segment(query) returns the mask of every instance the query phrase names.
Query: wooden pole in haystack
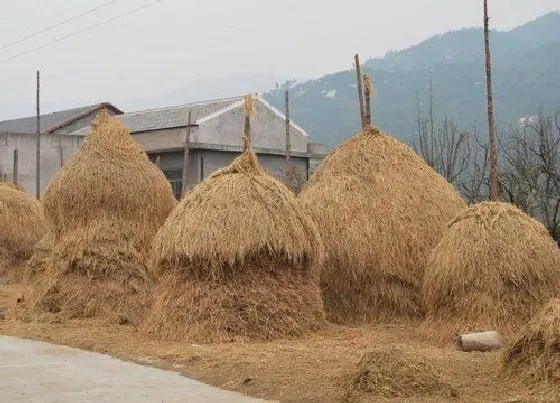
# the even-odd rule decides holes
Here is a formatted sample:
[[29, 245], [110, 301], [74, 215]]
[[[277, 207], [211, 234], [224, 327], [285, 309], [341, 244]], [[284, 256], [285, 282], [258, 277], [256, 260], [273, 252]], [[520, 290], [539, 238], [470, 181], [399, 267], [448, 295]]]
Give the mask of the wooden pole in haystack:
[[250, 120], [254, 113], [254, 104], [253, 95], [249, 94], [245, 96], [245, 115], [244, 134], [244, 138], [245, 138], [244, 142], [243, 151], [246, 151], [251, 145], [252, 140], [251, 137], [251, 124]]
[[486, 80], [487, 82], [487, 107], [488, 119], [489, 137], [490, 159], [490, 201], [498, 201], [498, 177], [497, 154], [495, 136], [495, 127], [493, 107], [491, 71], [491, 59], [489, 39], [489, 26], [488, 5], [488, 1], [484, 0], [484, 29], [485, 51]]
[[17, 148], [13, 150], [13, 184], [16, 185], [18, 184], [18, 150]]
[[192, 111], [189, 109], [188, 114], [186, 132], [184, 147], [183, 169], [182, 176], [182, 186], [181, 199], [186, 195], [188, 175], [189, 158], [190, 140], [192, 120]]
[[355, 62], [357, 75], [357, 84], [359, 104], [361, 121], [362, 125], [362, 129], [365, 129], [366, 126], [364, 112], [364, 104], [363, 93], [362, 80], [361, 67], [359, 58], [359, 54], [356, 54], [354, 58], [355, 58]]
[[286, 162], [289, 163], [291, 156], [290, 130], [290, 123], [289, 100], [289, 92], [287, 89], [285, 92], [285, 114], [286, 136], [286, 148], [285, 152]]
[[364, 113], [365, 125], [371, 126], [372, 121], [371, 114], [371, 99], [374, 95], [374, 88], [371, 79], [367, 73], [363, 73], [363, 79], [365, 90], [365, 98]]
[[40, 157], [41, 139], [40, 135], [41, 131], [40, 116], [40, 73], [38, 69], [36, 75], [36, 198], [40, 200]]

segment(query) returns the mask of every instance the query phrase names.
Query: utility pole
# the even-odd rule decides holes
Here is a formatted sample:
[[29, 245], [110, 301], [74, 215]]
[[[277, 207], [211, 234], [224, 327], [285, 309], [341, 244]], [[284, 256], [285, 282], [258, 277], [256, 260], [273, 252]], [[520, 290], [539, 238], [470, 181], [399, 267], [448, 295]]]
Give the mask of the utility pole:
[[37, 69], [36, 78], [36, 198], [40, 200], [40, 163], [41, 135], [40, 112], [40, 73]]
[[184, 157], [183, 161], [182, 184], [182, 190], [181, 199], [186, 195], [188, 175], [189, 158], [190, 140], [192, 120], [192, 110], [188, 110], [188, 114], [186, 131], [186, 135], [184, 145]]
[[289, 92], [287, 89], [285, 92], [285, 113], [286, 135], [286, 155], [285, 153], [286, 162], [289, 163], [291, 156], [290, 130], [290, 123], [289, 100]]
[[354, 58], [355, 58], [355, 62], [357, 75], [357, 84], [359, 104], [362, 129], [365, 129], [366, 125], [365, 123], [364, 110], [364, 102], [363, 95], [362, 80], [361, 67], [359, 59], [359, 54], [356, 54]]
[[495, 128], [492, 93], [491, 68], [491, 58], [489, 38], [489, 26], [488, 5], [488, 1], [484, 0], [484, 29], [485, 51], [486, 80], [487, 82], [487, 104], [488, 122], [489, 136], [490, 158], [490, 201], [498, 201], [498, 178], [497, 155], [495, 136]]
[[17, 148], [13, 150], [13, 184], [16, 185], [18, 184], [18, 150]]

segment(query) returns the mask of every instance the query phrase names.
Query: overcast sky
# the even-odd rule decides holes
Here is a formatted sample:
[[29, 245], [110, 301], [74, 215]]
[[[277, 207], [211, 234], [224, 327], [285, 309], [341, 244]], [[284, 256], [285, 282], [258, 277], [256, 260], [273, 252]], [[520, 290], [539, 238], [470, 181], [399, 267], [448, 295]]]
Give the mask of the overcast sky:
[[[310, 78], [352, 67], [352, 55], [358, 51], [364, 60], [368, 57], [384, 55], [388, 50], [405, 48], [432, 35], [450, 30], [481, 25], [482, 0], [200, 0], [162, 0], [151, 6], [110, 23], [31, 53], [11, 60], [7, 59], [57, 39], [150, 3], [155, 0], [117, 0], [95, 12], [12, 46], [5, 46], [28, 35], [81, 13], [106, 4], [109, 0], [0, 0], [0, 104], [33, 101], [35, 69], [41, 70], [43, 84], [42, 95], [45, 102], [86, 102], [156, 96], [196, 79], [218, 77], [238, 72], [269, 72], [290, 76]], [[548, 12], [560, 9], [559, 0], [490, 0], [492, 26], [504, 31]]]

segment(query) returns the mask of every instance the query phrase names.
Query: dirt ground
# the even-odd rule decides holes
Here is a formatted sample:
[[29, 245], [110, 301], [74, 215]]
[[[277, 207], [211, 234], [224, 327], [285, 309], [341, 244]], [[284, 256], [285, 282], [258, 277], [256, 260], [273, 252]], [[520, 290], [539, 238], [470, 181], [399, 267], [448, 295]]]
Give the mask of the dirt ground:
[[[226, 389], [237, 391], [250, 396], [286, 402], [338, 402], [343, 399], [344, 391], [338, 379], [354, 369], [363, 353], [374, 347], [394, 345], [420, 353], [451, 380], [458, 391], [458, 398], [447, 401], [484, 402], [517, 402], [560, 401], [560, 396], [543, 387], [534, 388], [502, 378], [499, 373], [498, 353], [464, 353], [455, 351], [451, 345], [444, 350], [419, 341], [413, 325], [343, 327], [333, 325], [326, 331], [302, 340], [263, 343], [199, 345], [183, 342], [162, 341], [141, 333], [129, 325], [108, 325], [92, 320], [78, 320], [62, 323], [28, 323], [7, 319], [0, 322], [0, 334], [45, 341], [107, 354], [146, 365], [177, 371], [187, 377]], [[26, 290], [17, 285], [0, 286], [0, 305], [12, 310]], [[419, 397], [405, 400], [411, 402], [446, 401], [440, 398], [426, 399]], [[366, 401], [379, 401], [374, 396], [366, 397]]]

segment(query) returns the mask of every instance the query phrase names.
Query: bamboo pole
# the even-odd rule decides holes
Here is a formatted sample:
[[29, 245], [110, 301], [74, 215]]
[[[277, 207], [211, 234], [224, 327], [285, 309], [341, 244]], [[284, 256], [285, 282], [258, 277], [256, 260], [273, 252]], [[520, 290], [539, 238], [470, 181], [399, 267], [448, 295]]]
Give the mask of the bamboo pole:
[[189, 156], [190, 144], [190, 140], [192, 120], [192, 111], [189, 109], [188, 114], [186, 132], [184, 147], [183, 169], [182, 176], [182, 190], [181, 197], [183, 198], [186, 194], [188, 176]]
[[495, 126], [493, 106], [491, 67], [491, 58], [489, 38], [489, 26], [488, 5], [488, 1], [484, 0], [484, 26], [485, 56], [486, 77], [487, 85], [487, 105], [488, 121], [489, 137], [490, 159], [490, 201], [498, 201], [498, 177], [497, 154], [495, 136]]
[[40, 111], [40, 73], [37, 69], [36, 76], [36, 198], [40, 200], [40, 166], [41, 134]]
[[361, 67], [359, 58], [359, 54], [354, 55], [355, 61], [357, 77], [357, 84], [359, 104], [362, 129], [365, 129], [366, 126], [364, 112], [364, 106], [363, 91], [362, 80]]
[[17, 148], [13, 150], [13, 182], [16, 186], [18, 183], [18, 150]]
[[289, 99], [289, 92], [287, 89], [285, 92], [285, 114], [286, 144], [286, 148], [285, 152], [286, 162], [289, 162], [291, 157], [291, 153], [290, 132], [290, 122]]
[[374, 94], [374, 90], [373, 85], [370, 77], [365, 72], [363, 75], [363, 79], [365, 91], [364, 117], [365, 123], [367, 126], [371, 126], [372, 121], [371, 114], [371, 99]]

